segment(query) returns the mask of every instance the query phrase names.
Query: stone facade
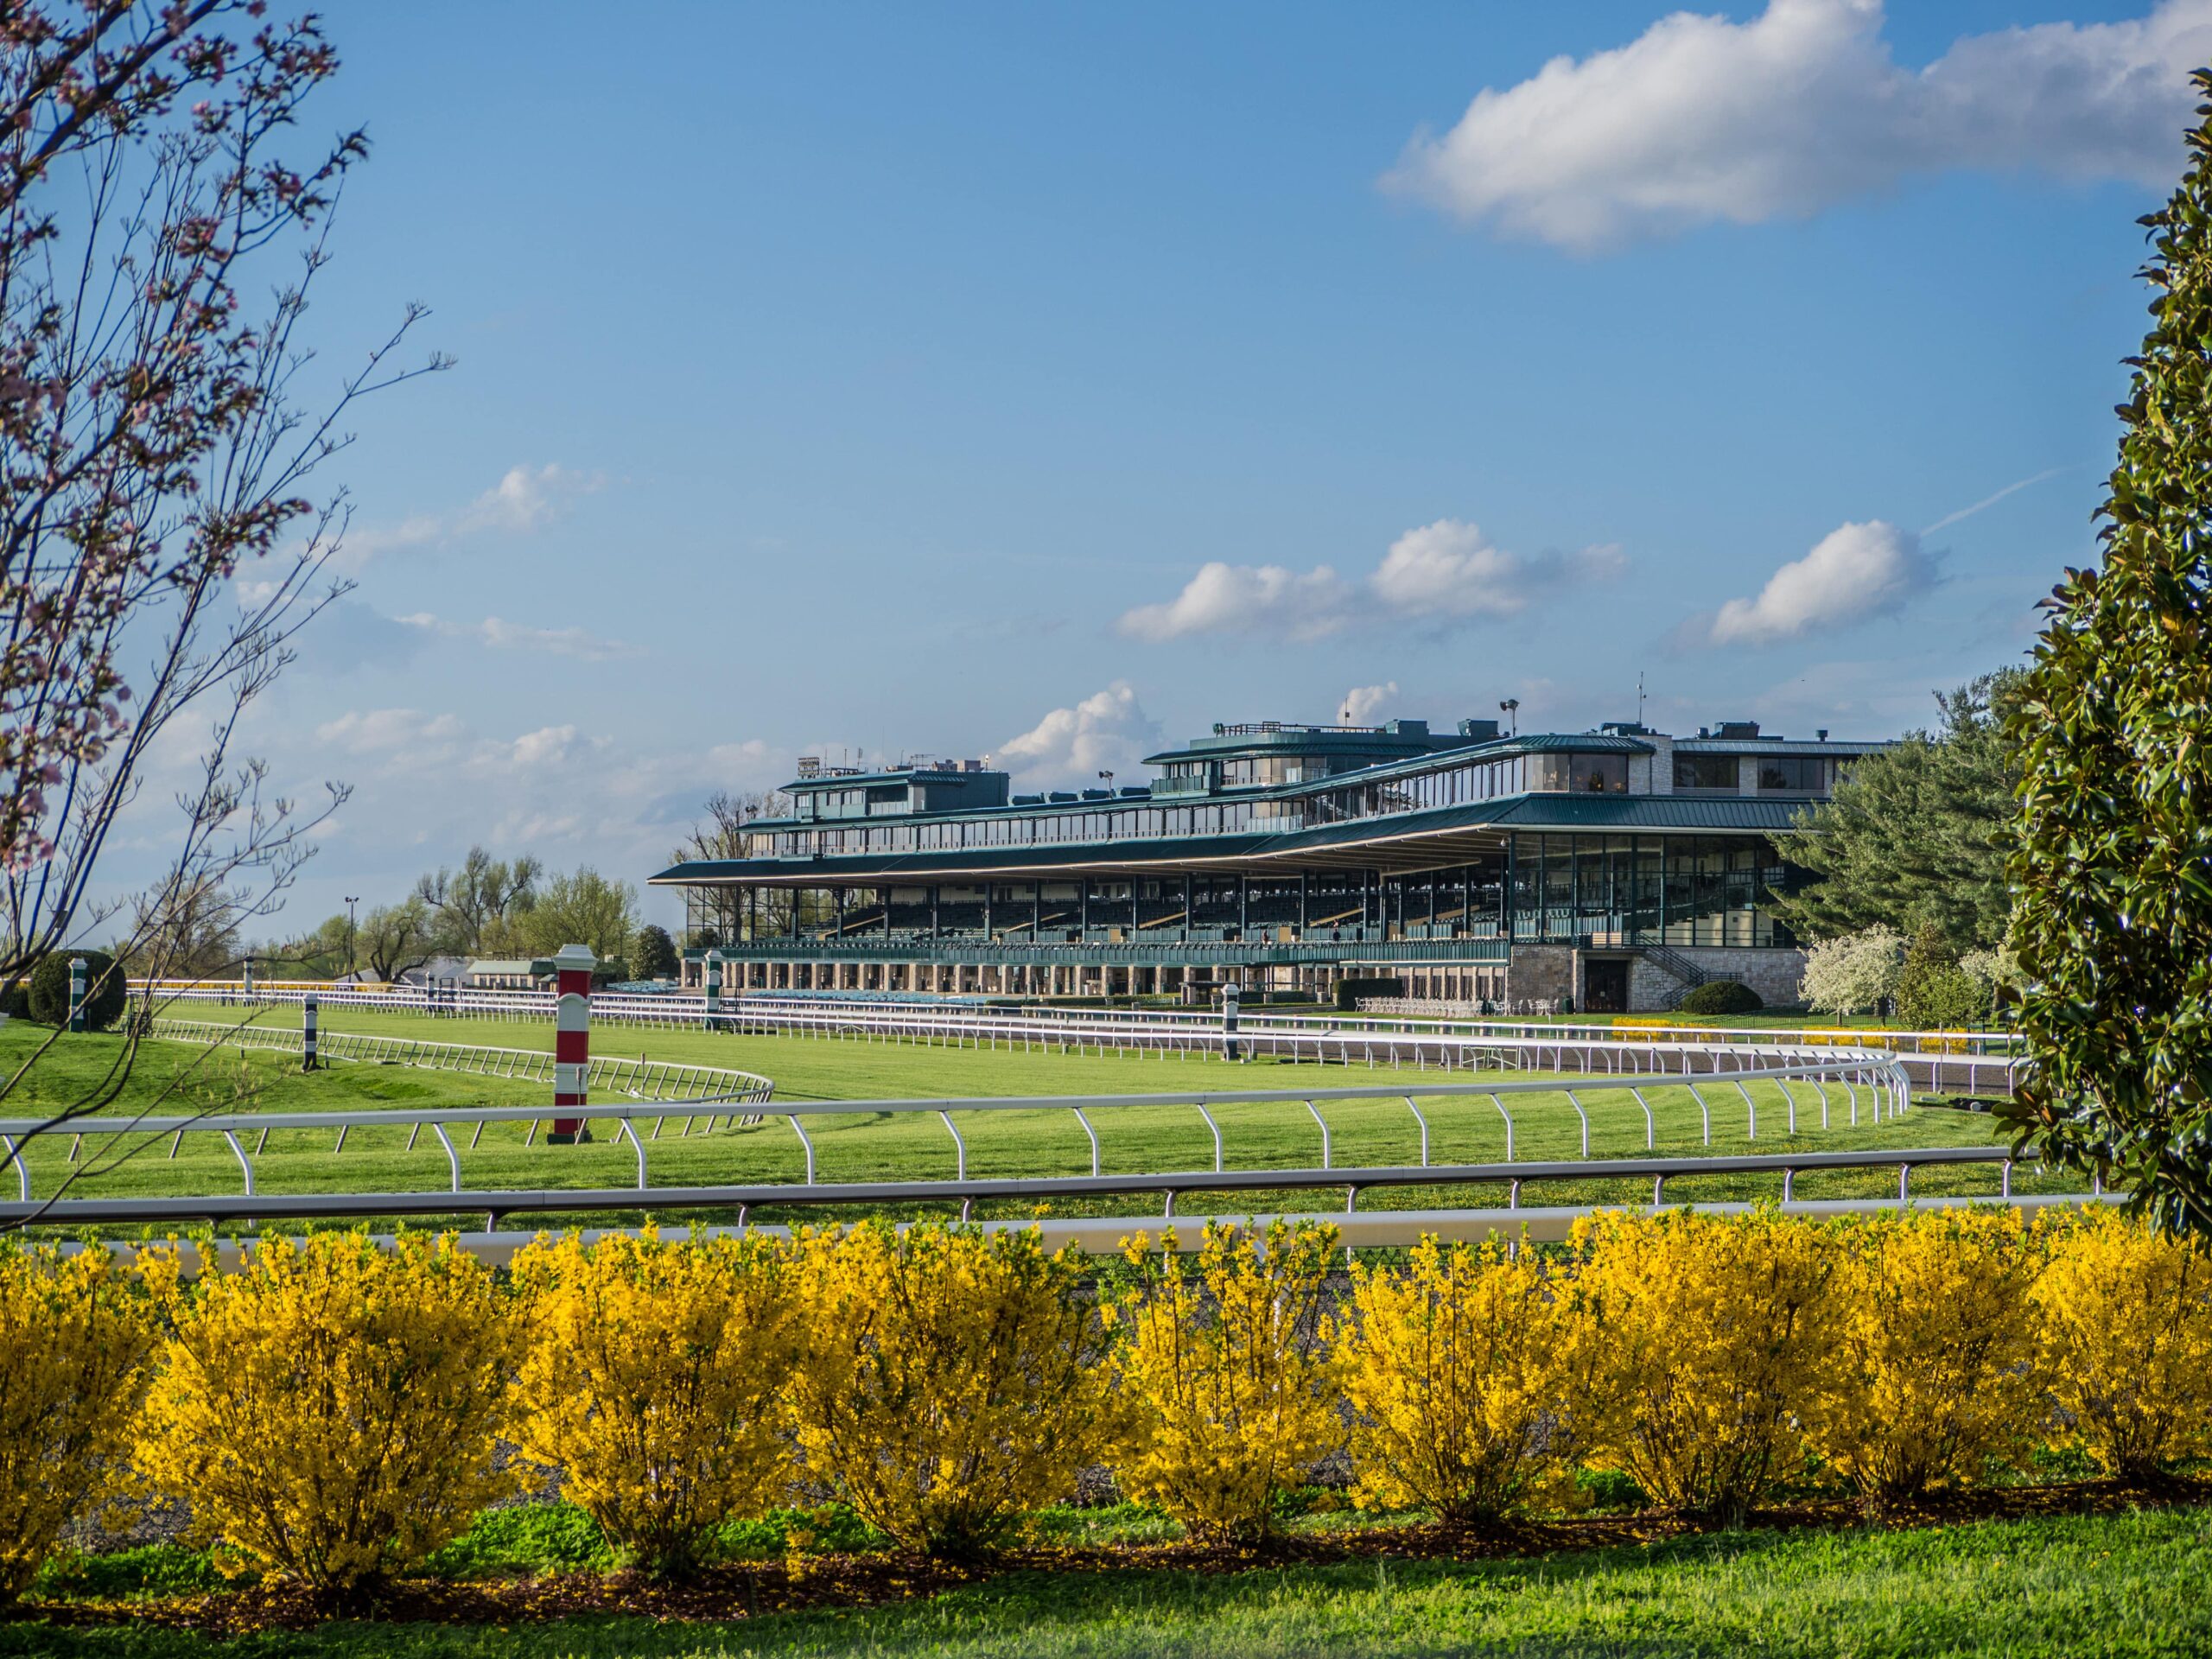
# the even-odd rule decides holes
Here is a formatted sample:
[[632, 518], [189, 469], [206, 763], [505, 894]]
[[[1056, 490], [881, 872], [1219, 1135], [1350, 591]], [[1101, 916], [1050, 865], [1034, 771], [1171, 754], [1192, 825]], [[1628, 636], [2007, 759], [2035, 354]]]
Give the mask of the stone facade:
[[[1629, 960], [1629, 1011], [1657, 1012], [1678, 1001], [1682, 982], [1653, 960], [1632, 950], [1613, 949], [1583, 950], [1563, 945], [1515, 944], [1508, 964], [1506, 1001], [1509, 1009], [1523, 1012], [1540, 1003], [1556, 1007], [1571, 996], [1577, 1010], [1586, 1007], [1584, 968], [1586, 959]], [[1695, 964], [1712, 977], [1739, 980], [1771, 1006], [1788, 1006], [1800, 1003], [1805, 958], [1802, 950], [1783, 948], [1677, 946], [1671, 952]]]

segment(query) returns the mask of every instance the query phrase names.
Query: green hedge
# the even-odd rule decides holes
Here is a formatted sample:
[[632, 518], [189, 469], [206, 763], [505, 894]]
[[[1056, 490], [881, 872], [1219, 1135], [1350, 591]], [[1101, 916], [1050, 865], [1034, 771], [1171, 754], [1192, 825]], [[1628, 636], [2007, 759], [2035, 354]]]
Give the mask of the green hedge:
[[70, 961], [79, 957], [86, 963], [86, 979], [87, 992], [86, 1029], [99, 1031], [112, 1026], [124, 1014], [128, 996], [124, 973], [114, 968], [114, 959], [105, 951], [86, 949], [57, 950], [42, 958], [33, 969], [29, 982], [28, 1013], [32, 1020], [57, 1027], [67, 1023], [69, 1009]]
[[1680, 1011], [1700, 1015], [1735, 1015], [1758, 1013], [1764, 1007], [1764, 1001], [1753, 988], [1735, 980], [1713, 980], [1692, 988], [1678, 1005]]
[[1347, 1011], [1355, 1009], [1358, 1001], [1364, 998], [1403, 998], [1406, 995], [1406, 981], [1401, 976], [1376, 976], [1360, 978], [1341, 978], [1335, 982], [1335, 1004], [1338, 1009]]

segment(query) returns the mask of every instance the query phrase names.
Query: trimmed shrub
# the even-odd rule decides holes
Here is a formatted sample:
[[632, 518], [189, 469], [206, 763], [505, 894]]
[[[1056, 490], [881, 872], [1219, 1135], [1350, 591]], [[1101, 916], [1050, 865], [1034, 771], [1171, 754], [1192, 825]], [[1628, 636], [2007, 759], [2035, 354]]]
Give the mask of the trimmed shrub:
[[67, 1025], [70, 1004], [70, 961], [80, 957], [86, 962], [86, 1029], [105, 1031], [122, 1017], [127, 1004], [127, 977], [108, 953], [98, 950], [56, 950], [41, 958], [32, 970], [28, 984], [28, 1013], [34, 1021], [54, 1027]]
[[196, 1536], [301, 1583], [327, 1605], [356, 1605], [374, 1586], [458, 1535], [478, 1510], [514, 1486], [513, 1475], [495, 1471], [492, 1459], [516, 1351], [516, 1321], [492, 1271], [448, 1236], [405, 1236], [388, 1252], [359, 1232], [313, 1234], [302, 1246], [276, 1236], [251, 1246], [235, 1273], [219, 1272], [209, 1251], [190, 1282], [171, 1251], [143, 1258], [146, 1274], [171, 1322], [160, 1374], [149, 1395], [136, 1462], [160, 1491], [189, 1503]]
[[1194, 1262], [1179, 1253], [1172, 1230], [1157, 1257], [1143, 1233], [1128, 1241], [1124, 1254], [1141, 1274], [1145, 1294], [1123, 1304], [1129, 1336], [1120, 1358], [1121, 1382], [1136, 1416], [1118, 1472], [1130, 1497], [1160, 1503], [1200, 1538], [1251, 1542], [1272, 1531], [1276, 1494], [1300, 1483], [1311, 1465], [1344, 1443], [1337, 1408], [1343, 1368], [1331, 1348], [1320, 1304], [1338, 1236], [1333, 1225], [1276, 1224], [1258, 1237], [1247, 1229], [1208, 1224]]
[[2034, 1371], [2037, 1322], [2029, 1294], [2042, 1262], [2014, 1211], [1932, 1211], [1863, 1224], [1847, 1233], [1833, 1287], [1840, 1344], [1830, 1362], [1830, 1404], [1815, 1436], [1815, 1447], [1869, 1498], [1883, 1503], [1910, 1501], [1933, 1488], [1971, 1483], [1980, 1476], [1987, 1455], [2009, 1450], [2036, 1421], [2042, 1386]]
[[1730, 1016], [1758, 1013], [1764, 1007], [1764, 1001], [1755, 990], [1738, 981], [1712, 980], [1689, 989], [1677, 1006], [1681, 1012], [1704, 1016]]
[[1494, 1237], [1479, 1248], [1461, 1242], [1446, 1249], [1430, 1236], [1416, 1246], [1403, 1273], [1355, 1264], [1351, 1294], [1357, 1321], [1342, 1333], [1345, 1392], [1354, 1411], [1350, 1445], [1362, 1507], [1424, 1505], [1450, 1525], [1493, 1522], [1561, 1477], [1569, 1467], [1586, 1389], [1574, 1377], [1589, 1350], [1573, 1342], [1573, 1329], [1538, 1256], [1528, 1251], [1512, 1258]]
[[1406, 982], [1402, 977], [1390, 976], [1340, 978], [1334, 982], [1334, 1004], [1341, 1011], [1354, 1011], [1361, 999], [1382, 999], [1402, 998], [1406, 995]]
[[2212, 1450], [2212, 1253], [2199, 1243], [2149, 1231], [2139, 1222], [2101, 1206], [2038, 1217], [2037, 1229], [2050, 1258], [2031, 1294], [2041, 1323], [2043, 1366], [2067, 1444], [2080, 1446], [2108, 1472], [2138, 1480], [2155, 1477], [2172, 1460]]
[[650, 1228], [641, 1237], [608, 1234], [588, 1248], [576, 1235], [537, 1243], [516, 1259], [514, 1280], [531, 1296], [531, 1337], [517, 1386], [512, 1439], [528, 1458], [563, 1470], [563, 1496], [590, 1516], [608, 1538], [657, 1578], [683, 1578], [696, 1567], [716, 1529], [727, 1521], [756, 1516], [779, 1498], [788, 1478], [779, 1395], [798, 1354], [795, 1287], [785, 1250], [764, 1240], [721, 1237], [664, 1244]]
[[127, 1453], [154, 1341], [149, 1302], [99, 1245], [67, 1256], [54, 1245], [31, 1246], [0, 1242], [0, 1607], [11, 1603], [27, 1588], [73, 1516], [112, 1484]]
[[1073, 1249], [1046, 1255], [1036, 1230], [994, 1232], [917, 1224], [902, 1234], [882, 1224], [807, 1239], [801, 1248], [801, 1307], [808, 1354], [791, 1378], [788, 1397], [806, 1472], [826, 1484], [868, 1523], [904, 1546], [940, 1557], [975, 1558], [998, 1542], [1026, 1510], [1073, 1497], [1079, 1472], [1102, 1458], [1115, 1440], [1116, 1409], [1104, 1363], [1108, 1334], [1097, 1309], [1077, 1294], [1083, 1259]]
[[1830, 1281], [1839, 1252], [1831, 1234], [1765, 1211], [1734, 1217], [1677, 1211], [1662, 1214], [1607, 1212], [1577, 1222], [1572, 1244], [1581, 1259], [1570, 1306], [1581, 1327], [1577, 1338], [1604, 1350], [1597, 1374], [1592, 1463], [1625, 1472], [1657, 1502], [1689, 1515], [1738, 1526], [1782, 1471], [1801, 1459], [1807, 1423], [1822, 1402], [1821, 1369], [1835, 1345]]

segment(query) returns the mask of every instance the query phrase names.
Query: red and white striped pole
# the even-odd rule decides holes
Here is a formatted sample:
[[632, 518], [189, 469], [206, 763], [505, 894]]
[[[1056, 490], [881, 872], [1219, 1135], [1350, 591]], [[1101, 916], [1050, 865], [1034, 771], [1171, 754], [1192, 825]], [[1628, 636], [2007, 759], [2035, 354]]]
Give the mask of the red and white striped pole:
[[555, 1116], [549, 1144], [575, 1144], [589, 1139], [586, 1119], [582, 1114], [586, 1104], [589, 1052], [590, 987], [596, 960], [589, 947], [569, 944], [553, 957], [557, 995], [554, 1096]]

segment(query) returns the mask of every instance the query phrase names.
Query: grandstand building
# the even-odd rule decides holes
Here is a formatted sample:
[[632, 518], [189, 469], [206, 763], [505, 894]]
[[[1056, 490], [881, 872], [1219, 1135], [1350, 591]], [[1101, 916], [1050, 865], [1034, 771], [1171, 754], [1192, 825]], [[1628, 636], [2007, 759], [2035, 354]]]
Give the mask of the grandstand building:
[[1619, 721], [1585, 734], [1500, 734], [1497, 721], [1466, 720], [1448, 734], [1402, 719], [1372, 728], [1230, 724], [1145, 763], [1158, 771], [1151, 784], [1022, 795], [984, 761], [918, 762], [874, 772], [802, 762], [787, 815], [746, 824], [741, 857], [685, 861], [652, 878], [686, 894], [685, 981], [697, 987], [709, 950], [723, 958], [725, 990], [1058, 996], [1167, 994], [1199, 1001], [1223, 984], [1327, 997], [1340, 979], [1401, 981], [1409, 1000], [1511, 1012], [1657, 1010], [1710, 978], [1740, 979], [1772, 1003], [1796, 1002], [1803, 956], [1770, 903], [1803, 879], [1770, 841], [1874, 743], [1787, 740], [1734, 721], [1681, 739]]

